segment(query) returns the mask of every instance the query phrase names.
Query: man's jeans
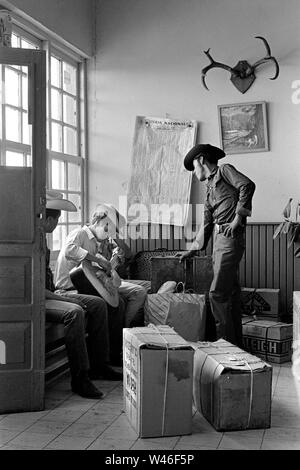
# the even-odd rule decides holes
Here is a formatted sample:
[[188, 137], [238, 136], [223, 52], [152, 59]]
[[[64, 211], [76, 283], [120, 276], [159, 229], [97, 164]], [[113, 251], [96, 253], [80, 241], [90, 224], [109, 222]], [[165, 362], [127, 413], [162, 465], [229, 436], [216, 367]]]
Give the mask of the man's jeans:
[[[79, 305], [63, 301], [55, 300], [46, 300], [46, 321], [54, 323], [64, 323], [65, 341], [69, 362], [72, 377], [76, 377], [80, 371], [86, 371], [90, 369], [96, 371], [100, 371], [109, 361], [108, 317], [106, 304], [102, 298], [87, 295], [73, 294], [69, 296], [81, 301], [87, 306], [85, 311]], [[89, 337], [85, 338], [87, 332]]]
[[222, 338], [242, 348], [242, 332], [241, 309], [240, 288], [238, 276], [239, 264], [242, 258], [245, 247], [245, 236], [244, 231], [232, 238], [226, 236], [222, 233], [215, 233], [214, 238], [214, 245], [212, 258], [214, 275], [209, 294], [211, 308], [216, 323], [217, 339]]
[[122, 297], [126, 300], [125, 321], [125, 327], [138, 326], [144, 325], [144, 305], [147, 295], [146, 290], [141, 286], [122, 280], [121, 286], [119, 288], [119, 292]]

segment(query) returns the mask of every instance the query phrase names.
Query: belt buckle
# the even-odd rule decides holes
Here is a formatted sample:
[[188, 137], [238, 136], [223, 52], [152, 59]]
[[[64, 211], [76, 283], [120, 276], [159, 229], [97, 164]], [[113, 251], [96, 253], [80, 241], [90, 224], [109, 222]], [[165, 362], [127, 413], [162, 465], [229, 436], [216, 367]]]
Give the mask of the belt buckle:
[[221, 226], [220, 225], [216, 223], [215, 225], [216, 229], [216, 233], [219, 234], [221, 231]]

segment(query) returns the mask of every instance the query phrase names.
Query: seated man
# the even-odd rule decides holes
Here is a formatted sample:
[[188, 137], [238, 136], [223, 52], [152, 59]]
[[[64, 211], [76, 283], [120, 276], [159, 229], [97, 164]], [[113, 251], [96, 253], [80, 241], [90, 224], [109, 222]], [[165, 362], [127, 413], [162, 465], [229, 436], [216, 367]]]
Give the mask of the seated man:
[[[94, 386], [90, 379], [122, 380], [122, 374], [113, 370], [108, 364], [109, 358], [109, 345], [107, 311], [106, 303], [101, 298], [85, 295], [73, 294], [66, 296], [55, 293], [55, 287], [53, 281], [53, 275], [49, 265], [50, 251], [47, 247], [46, 256], [46, 321], [64, 323], [65, 341], [71, 373], [71, 386], [73, 392], [88, 398], [101, 398], [104, 394]], [[76, 211], [76, 207], [70, 201], [64, 200], [60, 192], [48, 190], [47, 195], [45, 229], [46, 233], [52, 233], [56, 227], [62, 210], [71, 211]], [[85, 337], [86, 331], [88, 334], [87, 341]]]
[[[70, 271], [79, 265], [85, 259], [92, 261], [96, 259], [101, 267], [109, 273], [112, 268], [110, 261], [113, 255], [119, 257], [119, 263], [123, 263], [128, 256], [128, 247], [119, 237], [119, 227], [125, 220], [121, 220], [120, 214], [111, 206], [103, 204], [98, 206], [92, 218], [91, 224], [75, 230], [68, 235], [65, 245], [60, 252], [57, 262], [57, 267], [55, 275], [56, 285], [58, 289], [67, 289], [74, 288], [70, 275]], [[122, 280], [121, 284], [118, 288], [120, 296], [126, 300], [125, 320], [124, 326], [129, 327], [143, 324], [143, 309], [147, 294], [145, 289], [141, 286]], [[77, 276], [78, 282], [75, 287], [80, 291], [92, 293], [96, 295], [96, 292], [86, 279], [85, 280]], [[114, 232], [114, 240], [109, 236]], [[110, 222], [106, 223], [106, 216]], [[116, 215], [113, 215], [113, 208]], [[142, 315], [142, 319], [138, 318]]]

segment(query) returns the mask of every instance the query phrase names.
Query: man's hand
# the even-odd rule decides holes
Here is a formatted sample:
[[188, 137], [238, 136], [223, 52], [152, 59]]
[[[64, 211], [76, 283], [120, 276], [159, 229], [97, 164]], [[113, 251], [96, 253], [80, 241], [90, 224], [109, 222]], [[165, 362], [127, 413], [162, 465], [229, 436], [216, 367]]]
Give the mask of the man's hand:
[[109, 275], [111, 273], [112, 267], [110, 261], [109, 261], [103, 256], [98, 253], [96, 254], [97, 262], [101, 268], [102, 267]]
[[179, 263], [181, 263], [186, 259], [188, 259], [194, 256], [197, 251], [198, 250], [189, 250], [189, 251], [182, 253], [176, 253], [175, 257], [179, 257]]
[[224, 236], [233, 238], [235, 236], [236, 232], [236, 231], [241, 225], [241, 217], [238, 215], [236, 215], [233, 221], [226, 226], [223, 233]]

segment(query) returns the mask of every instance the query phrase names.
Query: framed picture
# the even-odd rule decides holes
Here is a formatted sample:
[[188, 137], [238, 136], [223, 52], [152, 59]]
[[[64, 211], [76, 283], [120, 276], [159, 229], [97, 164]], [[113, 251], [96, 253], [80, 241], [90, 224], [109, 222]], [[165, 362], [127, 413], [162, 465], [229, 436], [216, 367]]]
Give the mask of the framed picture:
[[253, 102], [247, 103], [221, 105], [218, 106], [218, 111], [221, 146], [224, 151], [228, 154], [259, 152], [268, 151], [269, 147], [267, 127], [267, 123], [266, 102]]

